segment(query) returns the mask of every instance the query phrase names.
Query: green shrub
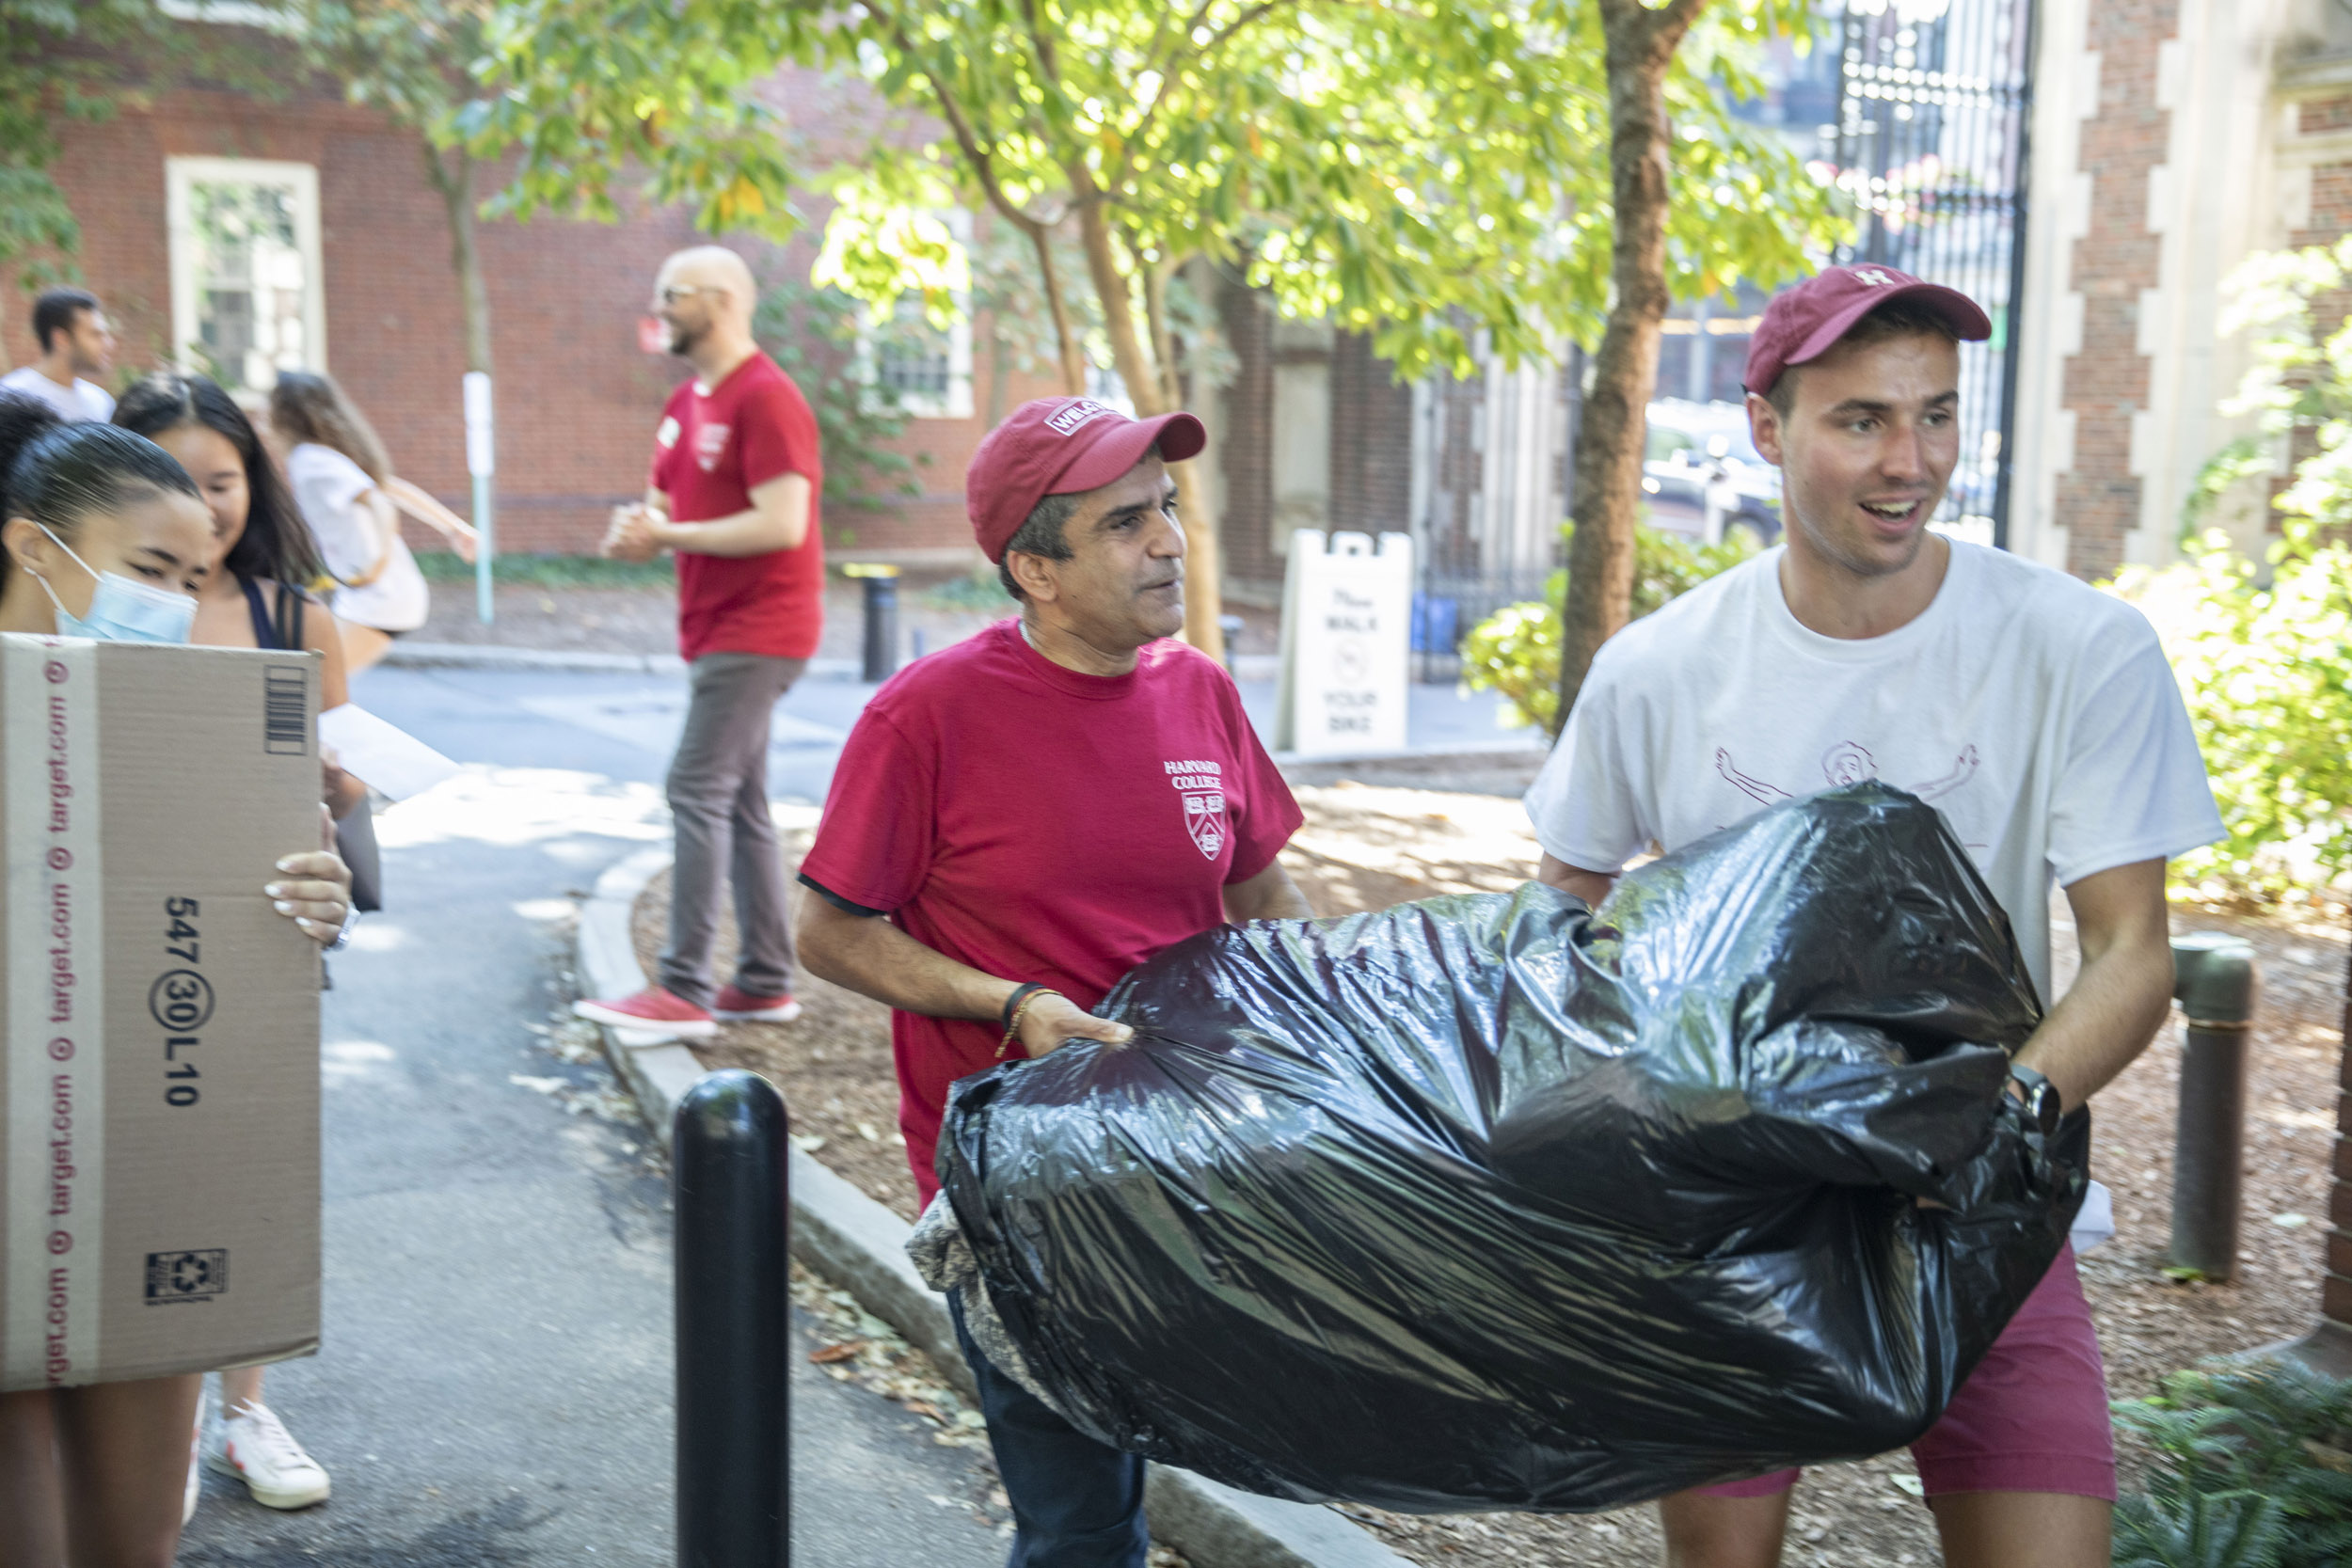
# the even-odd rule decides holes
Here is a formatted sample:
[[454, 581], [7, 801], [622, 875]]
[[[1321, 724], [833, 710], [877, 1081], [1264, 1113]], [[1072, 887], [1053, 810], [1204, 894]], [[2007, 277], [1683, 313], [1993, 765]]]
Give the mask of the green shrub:
[[2208, 534], [2185, 562], [2158, 570], [2132, 569], [2119, 578], [2115, 589], [2148, 613], [2163, 639], [2199, 738], [2228, 835], [2219, 844], [2184, 855], [2172, 864], [2175, 883], [2206, 897], [2264, 901], [2336, 879], [2352, 868], [2352, 551], [2322, 535], [2311, 520], [2296, 518], [2271, 551], [2270, 583], [2217, 532]]
[[2352, 1559], [2352, 1382], [2328, 1380], [2287, 1359], [2265, 1359], [2175, 1373], [2153, 1399], [2117, 1403], [2118, 1424], [2154, 1450], [2155, 1463], [2145, 1493], [2124, 1497], [2116, 1512], [2116, 1568], [2333, 1568]]
[[909, 456], [895, 446], [909, 420], [896, 393], [862, 367], [862, 358], [889, 345], [919, 343], [924, 329], [920, 320], [870, 324], [865, 306], [845, 293], [787, 277], [764, 287], [757, 304], [753, 331], [759, 343], [804, 393], [818, 423], [823, 470], [822, 507], [830, 544], [853, 546], [857, 531], [843, 521], [860, 513], [884, 513], [921, 493], [914, 471], [929, 455]]
[[[2252, 367], [2224, 412], [2254, 415], [2258, 433], [2231, 443], [2204, 466], [2183, 514], [2185, 561], [2161, 570], [2127, 570], [2115, 588], [2145, 608], [2163, 635], [2197, 730], [2228, 831], [2225, 842], [2175, 862], [2175, 881], [2207, 896], [2266, 900], [2352, 871], [2352, 328], [2334, 301], [2352, 277], [2352, 237], [2333, 245], [2255, 256], [2232, 276], [2222, 331], [2250, 330]], [[2291, 482], [2274, 499], [2282, 535], [2268, 550], [2268, 578], [2217, 531], [2195, 536], [2219, 497], [2276, 473], [2280, 453], [2294, 458]]]
[[[1550, 574], [1544, 602], [1513, 604], [1499, 610], [1466, 635], [1461, 649], [1463, 684], [1470, 689], [1498, 691], [1511, 703], [1509, 721], [1518, 725], [1539, 724], [1549, 736], [1559, 731], [1558, 696], [1561, 647], [1567, 574], [1565, 569]], [[1644, 524], [1637, 526], [1632, 619], [1651, 613], [1672, 598], [1749, 558], [1756, 550], [1753, 536], [1739, 531], [1713, 546]], [[1574, 527], [1571, 521], [1561, 526], [1564, 556]]]
[[[590, 555], [499, 552], [494, 562], [494, 578], [498, 585], [566, 588], [636, 588], [675, 589], [675, 578], [673, 562], [667, 556], [644, 563], [619, 562]], [[477, 568], [450, 551], [417, 551], [414, 556], [423, 576], [432, 582], [473, 582]]]

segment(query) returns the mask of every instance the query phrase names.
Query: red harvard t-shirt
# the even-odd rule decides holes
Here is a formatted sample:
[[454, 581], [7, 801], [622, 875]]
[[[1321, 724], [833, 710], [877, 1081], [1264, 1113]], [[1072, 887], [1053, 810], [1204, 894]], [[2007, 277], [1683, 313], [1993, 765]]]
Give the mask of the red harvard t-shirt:
[[[1223, 922], [1222, 888], [1264, 871], [1303, 818], [1290, 792], [1256, 737], [1230, 677], [1213, 659], [1173, 640], [1148, 644], [1131, 674], [1101, 678], [1068, 670], [1036, 653], [1009, 620], [910, 665], [872, 698], [847, 741], [802, 879], [838, 902], [889, 914], [914, 940], [991, 975], [1046, 984], [1090, 1009], [1127, 971], [1170, 944]], [[946, 1020], [893, 1011], [893, 1048], [901, 1092], [900, 1126], [924, 1203], [935, 1193], [934, 1152], [949, 1084], [994, 1064], [1002, 1030], [993, 1022]]]
[[797, 386], [763, 353], [755, 353], [706, 395], [691, 379], [672, 393], [658, 431], [649, 483], [670, 498], [675, 521], [708, 521], [747, 511], [752, 488], [786, 473], [804, 474], [812, 485], [808, 531], [802, 546], [748, 557], [725, 557], [677, 551], [681, 655], [690, 661], [707, 653], [736, 652], [804, 658], [816, 652], [821, 628], [823, 579], [821, 531], [816, 493], [822, 488], [818, 422]]

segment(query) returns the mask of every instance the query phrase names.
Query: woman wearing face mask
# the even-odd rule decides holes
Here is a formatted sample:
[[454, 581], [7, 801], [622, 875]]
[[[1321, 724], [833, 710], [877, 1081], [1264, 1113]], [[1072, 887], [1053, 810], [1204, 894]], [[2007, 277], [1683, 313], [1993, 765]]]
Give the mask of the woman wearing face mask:
[[[306, 648], [322, 654], [322, 710], [342, 705], [347, 695], [341, 641], [334, 617], [301, 588], [322, 571], [291, 496], [245, 413], [219, 385], [203, 376], [163, 373], [145, 378], [123, 395], [112, 421], [151, 440], [183, 467], [211, 514], [215, 551], [211, 571], [199, 592], [192, 643], [265, 649]], [[200, 1444], [204, 1462], [245, 1481], [255, 1501], [276, 1509], [296, 1509], [322, 1501], [330, 1494], [329, 1477], [262, 1401], [262, 1367], [221, 1371], [219, 1411], [204, 1423]], [[330, 765], [326, 778], [326, 801], [340, 821], [364, 799], [365, 785]]]
[[[62, 422], [43, 404], [0, 395], [0, 631], [158, 642], [185, 641], [215, 548], [211, 518], [182, 466], [145, 438], [111, 425]], [[176, 1553], [201, 1376], [189, 1375], [0, 1394], [0, 1563], [82, 1568], [167, 1568]], [[278, 911], [322, 946], [334, 942], [347, 914], [348, 875], [339, 858], [310, 847], [292, 847], [264, 885]]]
[[384, 447], [363, 414], [323, 374], [282, 372], [271, 392], [268, 420], [273, 437], [282, 446], [296, 502], [338, 586], [330, 603], [342, 628], [348, 671], [357, 673], [380, 659], [392, 638], [422, 625], [430, 609], [428, 586], [399, 532], [399, 515], [405, 515], [443, 533], [463, 561], [473, 561], [477, 536], [470, 526], [421, 489], [394, 475]]

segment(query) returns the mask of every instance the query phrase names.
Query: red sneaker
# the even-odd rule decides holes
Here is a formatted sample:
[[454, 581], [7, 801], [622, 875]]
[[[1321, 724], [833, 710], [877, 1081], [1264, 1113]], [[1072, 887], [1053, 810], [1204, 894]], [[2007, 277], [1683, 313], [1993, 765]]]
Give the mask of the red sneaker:
[[757, 996], [730, 983], [720, 990], [710, 1011], [717, 1020], [737, 1022], [788, 1022], [800, 1016], [803, 1007], [787, 993], [778, 996]]
[[610, 1001], [584, 1000], [574, 1002], [573, 1010], [576, 1016], [609, 1026], [665, 1032], [683, 1038], [705, 1038], [716, 1035], [718, 1025], [709, 1012], [656, 985], [629, 997]]

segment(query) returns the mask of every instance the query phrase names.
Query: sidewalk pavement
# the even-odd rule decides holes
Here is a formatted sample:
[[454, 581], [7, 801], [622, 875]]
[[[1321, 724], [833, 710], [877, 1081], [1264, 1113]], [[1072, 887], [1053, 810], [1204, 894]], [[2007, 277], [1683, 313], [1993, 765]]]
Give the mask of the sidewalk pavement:
[[[946, 1298], [924, 1284], [906, 1253], [912, 1227], [797, 1147], [788, 1149], [793, 1253], [803, 1265], [832, 1280], [924, 1352], [966, 1399], [977, 1400], [977, 1390], [954, 1333]], [[1410, 1568], [1405, 1559], [1334, 1511], [1248, 1494], [1186, 1471], [1153, 1464], [1148, 1474], [1147, 1508], [1153, 1540], [1172, 1545], [1199, 1568]], [[597, 994], [628, 994], [645, 984], [629, 935], [636, 895], [670, 861], [665, 849], [650, 848], [622, 860], [604, 873], [581, 913], [577, 974]], [[607, 1028], [599, 1030], [609, 1057], [636, 1096], [650, 1125], [664, 1138], [677, 1103], [704, 1072], [691, 1050], [664, 1034]], [[779, 809], [779, 827], [805, 826], [809, 809]]]
[[[446, 786], [414, 804], [433, 808], [433, 833], [476, 846], [540, 844], [584, 886], [593, 868], [619, 861], [598, 887], [622, 911], [632, 895], [612, 892], [666, 862], [667, 834], [653, 783], [664, 768], [684, 710], [680, 682], [621, 672], [437, 668], [374, 669], [355, 681], [355, 699], [453, 757], [493, 770]], [[1192, 1554], [1199, 1568], [1401, 1568], [1402, 1560], [1336, 1513], [1256, 1499], [1172, 1473], [1154, 1483], [1160, 1533]], [[817, 1265], [936, 1357], [951, 1376], [960, 1370], [936, 1295], [875, 1292], [873, 1281], [912, 1275], [902, 1253], [904, 1225], [838, 1180], [827, 1212], [798, 1212], [802, 1238], [834, 1237]], [[805, 809], [821, 801], [842, 740], [873, 689], [846, 681], [804, 681], [781, 704], [771, 776], [771, 797]], [[633, 1074], [648, 1119], [660, 1127], [698, 1069], [679, 1049], [666, 1061], [666, 1089]], [[596, 786], [628, 805], [590, 809], [576, 776], [555, 772], [548, 765], [603, 775]], [[583, 969], [574, 984], [596, 994], [635, 986], [624, 975]], [[795, 1151], [797, 1195], [826, 1191], [825, 1173]], [[386, 822], [389, 843], [427, 832], [422, 822], [400, 830], [397, 807]], [[579, 835], [600, 812], [613, 821], [594, 848]], [[470, 950], [469, 931], [453, 942], [436, 926], [436, 944], [454, 954]], [[633, 971], [623, 914], [618, 952]], [[856, 1559], [823, 1555], [829, 1568], [848, 1568]], [[660, 1412], [668, 1410], [666, 1383], [659, 1390]]]
[[[546, 768], [474, 771], [382, 818], [389, 910], [360, 926], [352, 950], [335, 956], [325, 1014], [325, 1323], [321, 1354], [269, 1369], [266, 1397], [334, 1477], [334, 1498], [313, 1511], [279, 1515], [254, 1505], [236, 1483], [212, 1475], [179, 1560], [192, 1568], [278, 1568], [305, 1561], [408, 1568], [569, 1568], [596, 1563], [659, 1568], [674, 1563], [670, 1222], [665, 1167], [603, 1064], [558, 1061], [527, 1031], [569, 997], [571, 897], [608, 861], [668, 835], [646, 768], [610, 777]], [[835, 1568], [996, 1568], [1004, 1544], [954, 1503], [980, 1486], [971, 1455], [933, 1445], [908, 1414], [795, 1359], [796, 1542], [802, 1560]], [[465, 754], [461, 736], [427, 730], [426, 738]]]

